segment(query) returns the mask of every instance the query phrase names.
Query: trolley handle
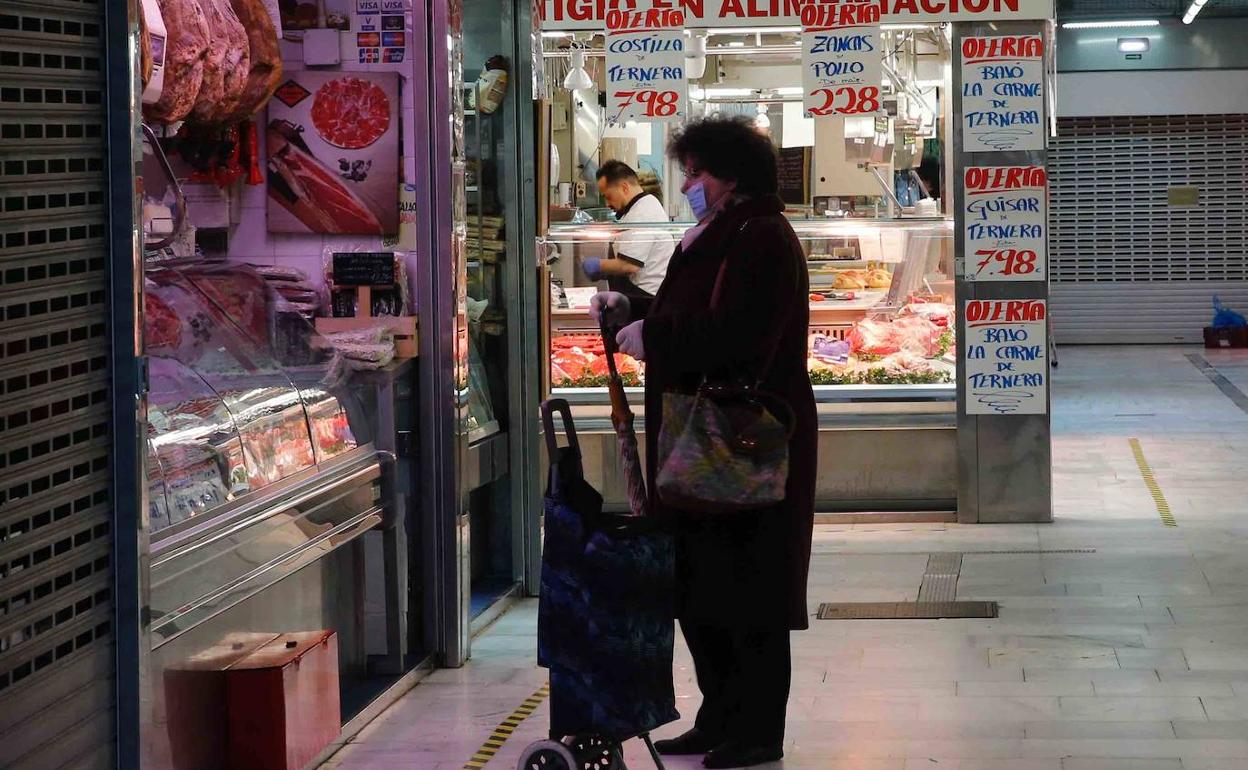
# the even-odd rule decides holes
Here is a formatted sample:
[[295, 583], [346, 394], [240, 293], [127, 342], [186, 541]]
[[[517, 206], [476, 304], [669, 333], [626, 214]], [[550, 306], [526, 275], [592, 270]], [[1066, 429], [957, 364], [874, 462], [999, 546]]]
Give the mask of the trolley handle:
[[554, 424], [554, 416], [557, 412], [562, 419], [564, 430], [567, 436], [569, 446], [579, 458], [580, 454], [579, 443], [572, 417], [570, 406], [566, 399], [558, 398], [544, 401], [540, 406], [540, 411], [544, 428], [545, 439], [551, 462], [556, 460], [559, 448], [557, 435]]

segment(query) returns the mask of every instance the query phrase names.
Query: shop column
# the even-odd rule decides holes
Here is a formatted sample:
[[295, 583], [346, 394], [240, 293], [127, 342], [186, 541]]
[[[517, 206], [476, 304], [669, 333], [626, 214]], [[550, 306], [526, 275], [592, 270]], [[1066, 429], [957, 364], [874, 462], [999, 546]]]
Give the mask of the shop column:
[[953, 25], [953, 129], [950, 155], [953, 161], [958, 327], [958, 520], [963, 523], [1047, 522], [1052, 520], [1050, 394], [1048, 321], [1046, 148], [1053, 94], [1051, 21], [960, 23]]

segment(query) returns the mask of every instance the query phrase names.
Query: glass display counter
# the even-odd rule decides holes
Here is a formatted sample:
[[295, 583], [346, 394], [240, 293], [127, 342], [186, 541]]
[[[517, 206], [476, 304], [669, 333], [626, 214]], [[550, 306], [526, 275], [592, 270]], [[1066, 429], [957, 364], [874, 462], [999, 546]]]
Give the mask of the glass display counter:
[[280, 278], [243, 263], [197, 259], [151, 263], [145, 270], [143, 322], [148, 365], [147, 454], [151, 663], [154, 676], [152, 751], [171, 767], [192, 756], [197, 766], [223, 766], [216, 716], [221, 706], [208, 694], [177, 685], [213, 650], [230, 649], [233, 640], [292, 632], [331, 630], [338, 636], [338, 677], [343, 720], [349, 720], [408, 669], [413, 659], [413, 593], [408, 590], [408, 499], [412, 486], [408, 442], [412, 435], [411, 360], [397, 361], [380, 370], [355, 372], [322, 341], [299, 308], [284, 300]]
[[[819, 504], [823, 511], [903, 510], [952, 510], [956, 500], [955, 363], [953, 276], [953, 222], [946, 219], [879, 220], [792, 218], [792, 224], [806, 252], [810, 274], [810, 322], [808, 366], [821, 417]], [[616, 223], [554, 224], [547, 237], [552, 249], [549, 365], [552, 395], [572, 402], [579, 433], [610, 433], [605, 354], [600, 336], [588, 314], [588, 299], [600, 288], [587, 279], [581, 266], [586, 258], [606, 256], [611, 243], [627, 233], [628, 238], [665, 237], [677, 242], [689, 224], [621, 225]], [[612, 441], [602, 445], [603, 458], [589, 457], [587, 464], [613, 505], [622, 501], [623, 482], [615, 477]], [[634, 410], [641, 413], [644, 364], [626, 358], [621, 366]]]

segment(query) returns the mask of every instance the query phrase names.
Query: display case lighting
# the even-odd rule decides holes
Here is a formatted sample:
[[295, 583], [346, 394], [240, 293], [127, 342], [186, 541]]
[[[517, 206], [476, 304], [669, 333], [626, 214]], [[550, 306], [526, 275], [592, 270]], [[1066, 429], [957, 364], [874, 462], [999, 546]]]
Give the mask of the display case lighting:
[[1150, 41], [1145, 37], [1124, 37], [1117, 40], [1117, 47], [1119, 52], [1128, 53], [1138, 53], [1147, 52], [1150, 47]]
[[1092, 29], [1153, 27], [1161, 25], [1158, 19], [1120, 19], [1118, 20], [1108, 20], [1088, 21], [1066, 22], [1061, 25], [1063, 29]]
[[1206, 4], [1208, 0], [1193, 0], [1191, 4], [1188, 8], [1182, 20], [1185, 25], [1190, 25]]

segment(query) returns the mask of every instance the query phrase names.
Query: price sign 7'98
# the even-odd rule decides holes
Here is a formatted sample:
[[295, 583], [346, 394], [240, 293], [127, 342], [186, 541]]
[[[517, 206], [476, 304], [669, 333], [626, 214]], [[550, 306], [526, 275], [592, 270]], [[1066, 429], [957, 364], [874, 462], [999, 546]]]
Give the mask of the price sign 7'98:
[[983, 275], [986, 269], [989, 274], [1008, 276], [1025, 276], [1034, 273], [1037, 268], [1037, 254], [1034, 250], [1006, 248], [1007, 249], [980, 249], [976, 251], [976, 256], [979, 260], [977, 266], [976, 276]]
[[644, 108], [644, 117], [671, 117], [676, 113], [679, 96], [677, 92], [673, 90], [660, 91], [656, 90], [642, 90], [638, 91], [616, 91], [613, 95], [618, 100], [621, 114], [635, 103]]
[[834, 88], [819, 88], [810, 92], [811, 97], [823, 100], [822, 104], [809, 108], [809, 113], [814, 116], [822, 116], [834, 114], [848, 115], [878, 112], [880, 108], [879, 96], [880, 88], [875, 86], [842, 86]]

